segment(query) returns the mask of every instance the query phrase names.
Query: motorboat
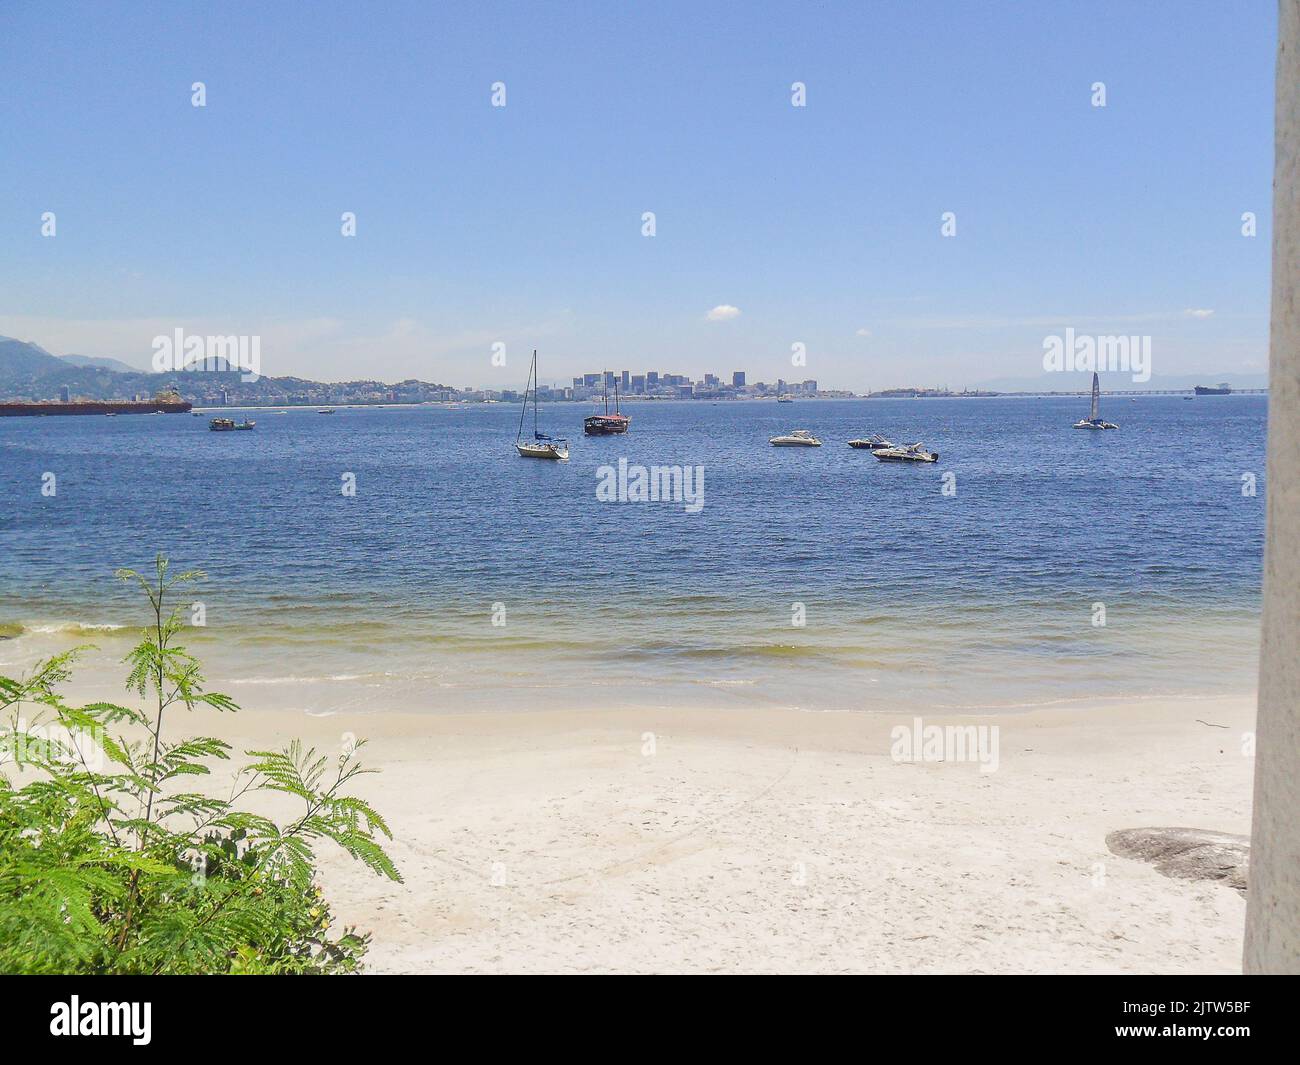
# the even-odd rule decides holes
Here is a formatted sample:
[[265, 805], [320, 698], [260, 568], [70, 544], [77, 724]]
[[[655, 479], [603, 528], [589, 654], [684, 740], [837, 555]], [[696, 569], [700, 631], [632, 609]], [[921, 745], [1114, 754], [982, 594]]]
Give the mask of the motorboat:
[[791, 403], [795, 401], [793, 395], [787, 394], [783, 394], [778, 396], [776, 401], [779, 403]]
[[775, 436], [768, 441], [772, 446], [783, 447], [822, 447], [822, 442], [805, 429], [797, 429], [788, 434]]
[[848, 446], [855, 449], [865, 449], [873, 451], [893, 447], [893, 444], [878, 434], [873, 434], [868, 437], [850, 440]]
[[873, 456], [882, 461], [926, 463], [933, 463], [938, 461], [939, 453], [926, 450], [920, 442], [909, 445], [894, 446], [872, 450]]
[[1088, 417], [1075, 423], [1072, 428], [1092, 430], [1119, 429], [1118, 425], [1102, 420], [1099, 415], [1099, 375], [1094, 371], [1092, 387], [1090, 413]]
[[331, 415], [336, 413], [335, 409], [331, 408], [325, 408], [317, 411], [318, 414]]

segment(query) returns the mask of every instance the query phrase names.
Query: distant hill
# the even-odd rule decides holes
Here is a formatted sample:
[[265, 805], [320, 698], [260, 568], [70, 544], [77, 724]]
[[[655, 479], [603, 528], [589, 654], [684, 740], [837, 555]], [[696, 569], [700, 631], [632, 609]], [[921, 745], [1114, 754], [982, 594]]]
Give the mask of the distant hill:
[[79, 368], [98, 368], [120, 373], [138, 373], [143, 371], [114, 358], [77, 355], [65, 355], [57, 357], [63, 361]]
[[65, 387], [72, 397], [99, 400], [126, 399], [139, 395], [148, 396], [174, 386], [184, 399], [201, 406], [227, 402], [233, 405], [366, 402], [422, 402], [455, 391], [448, 386], [411, 379], [392, 386], [378, 381], [358, 381], [329, 384], [291, 377], [263, 377], [247, 382], [221, 358], [210, 359], [201, 370], [162, 374], [138, 370], [116, 359], [75, 355], [56, 357], [35, 343], [0, 336], [0, 400], [57, 400]]
[[65, 363], [36, 344], [7, 337], [0, 337], [0, 388], [9, 376], [30, 379], [45, 373], [62, 369]]

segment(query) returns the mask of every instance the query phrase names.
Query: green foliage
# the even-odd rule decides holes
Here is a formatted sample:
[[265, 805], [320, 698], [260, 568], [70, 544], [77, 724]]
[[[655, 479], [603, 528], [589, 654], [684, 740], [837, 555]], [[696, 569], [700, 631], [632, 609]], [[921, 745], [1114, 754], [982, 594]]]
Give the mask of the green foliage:
[[[379, 875], [400, 882], [400, 875], [379, 841], [392, 835], [378, 812], [346, 788], [363, 771], [352, 749], [334, 759], [294, 742], [284, 751], [252, 751], [225, 798], [197, 788], [214, 764], [230, 759], [230, 745], [212, 737], [165, 740], [164, 723], [169, 711], [207, 708], [222, 712], [238, 709], [227, 696], [206, 691], [199, 662], [175, 642], [183, 629], [179, 607], [168, 610], [176, 588], [202, 578], [196, 571], [169, 577], [167, 560], [159, 554], [154, 576], [119, 570], [119, 578], [138, 582], [150, 601], [151, 623], [127, 658], [127, 688], [149, 706], [149, 711], [102, 701], [74, 708], [57, 693], [77, 658], [77, 650], [44, 661], [25, 679], [0, 678], [0, 752], [0, 973], [242, 973], [337, 973], [357, 971], [370, 939], [349, 929], [333, 937], [330, 909], [316, 884], [315, 846], [330, 840]], [[301, 813], [284, 824], [247, 808], [251, 795], [272, 791], [291, 797]]]

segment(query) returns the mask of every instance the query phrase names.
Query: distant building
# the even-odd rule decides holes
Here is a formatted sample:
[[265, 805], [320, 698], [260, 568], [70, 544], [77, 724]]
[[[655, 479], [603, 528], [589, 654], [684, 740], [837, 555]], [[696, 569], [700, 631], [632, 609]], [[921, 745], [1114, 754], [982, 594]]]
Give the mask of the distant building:
[[818, 392], [817, 380], [805, 380], [802, 384], [802, 388], [805, 393], [810, 393], [814, 394]]
[[659, 386], [659, 380], [660, 376], [657, 371], [648, 371], [646, 375], [646, 389], [653, 390]]
[[706, 373], [704, 377], [704, 385], [708, 388], [716, 388], [720, 383], [720, 379], [714, 374], [710, 373]]
[[600, 373], [589, 373], [584, 375], [582, 382], [582, 386], [586, 388], [593, 388], [599, 385], [601, 378]]
[[632, 375], [630, 390], [632, 394], [644, 394], [646, 387], [646, 375]]
[[71, 402], [70, 389], [68, 386], [61, 386], [59, 391], [60, 401], [65, 404]]
[[734, 371], [732, 377], [732, 386], [736, 388], [744, 388], [746, 385], [746, 373], [743, 371]]
[[630, 371], [625, 369], [621, 373], [621, 388], [624, 393], [629, 392], [631, 387]]

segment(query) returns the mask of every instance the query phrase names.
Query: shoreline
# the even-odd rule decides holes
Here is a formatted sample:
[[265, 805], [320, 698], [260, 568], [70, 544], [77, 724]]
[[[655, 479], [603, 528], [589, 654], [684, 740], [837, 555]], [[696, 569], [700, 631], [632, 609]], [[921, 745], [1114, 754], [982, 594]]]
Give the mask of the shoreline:
[[323, 718], [247, 709], [227, 720], [186, 718], [186, 732], [214, 732], [239, 749], [301, 738], [326, 753], [353, 734], [368, 741], [360, 760], [381, 773], [361, 778], [363, 792], [389, 821], [395, 836], [389, 849], [407, 881], [401, 886], [378, 880], [340, 854], [321, 848], [323, 880], [338, 922], [374, 932], [368, 972], [1239, 972], [1244, 900], [1224, 883], [1174, 880], [1106, 850], [1106, 833], [1125, 828], [1169, 825], [1248, 833], [1253, 759], [1241, 753], [1242, 734], [1253, 728], [1255, 699], [1243, 696], [1187, 702], [1172, 700], [984, 715], [923, 715], [925, 725], [998, 726], [998, 768], [987, 773], [971, 762], [893, 761], [890, 730], [913, 727], [913, 716], [885, 713], [827, 714], [775, 709], [508, 711], [463, 714], [343, 713]]

